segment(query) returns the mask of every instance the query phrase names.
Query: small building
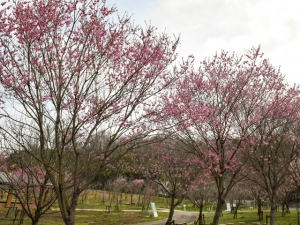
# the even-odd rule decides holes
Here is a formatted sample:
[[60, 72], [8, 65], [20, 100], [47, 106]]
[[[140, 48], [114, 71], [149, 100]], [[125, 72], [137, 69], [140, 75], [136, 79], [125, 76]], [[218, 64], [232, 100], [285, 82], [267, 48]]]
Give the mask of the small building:
[[21, 208], [21, 204], [17, 203], [16, 197], [14, 201], [13, 200], [14, 195], [13, 191], [10, 187], [10, 182], [7, 176], [7, 173], [3, 172], [0, 172], [0, 208], [9, 208], [14, 207]]

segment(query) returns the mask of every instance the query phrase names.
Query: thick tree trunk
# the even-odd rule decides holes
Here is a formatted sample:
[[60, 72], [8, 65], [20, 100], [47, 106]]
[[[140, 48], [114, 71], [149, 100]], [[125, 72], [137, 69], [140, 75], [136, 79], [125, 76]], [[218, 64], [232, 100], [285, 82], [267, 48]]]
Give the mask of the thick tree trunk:
[[220, 216], [222, 215], [222, 210], [225, 203], [225, 200], [223, 199], [218, 199], [216, 210], [213, 220], [213, 224], [211, 225], [218, 225]]
[[270, 213], [270, 225], [275, 225], [275, 221], [276, 207], [276, 203], [275, 199], [276, 193], [276, 189], [272, 189], [272, 190], [269, 195], [270, 204], [271, 208]]
[[34, 219], [33, 217], [31, 221], [32, 225], [38, 225], [39, 221], [39, 220], [41, 217], [42, 216], [39, 210], [36, 210], [35, 212]]
[[[66, 207], [67, 203], [68, 200], [66, 199], [61, 200], [63, 201], [59, 201], [62, 217], [66, 225], [74, 225], [75, 223], [75, 212], [79, 197], [80, 193], [81, 193], [80, 189], [78, 189], [74, 191], [71, 197], [71, 201], [69, 207]], [[65, 207], [63, 207], [64, 205]]]
[[271, 205], [270, 218], [270, 225], [275, 225], [275, 220], [276, 208], [275, 204], [273, 204]]
[[75, 210], [71, 210], [71, 208], [68, 212], [68, 216], [67, 217], [64, 221], [66, 225], [75, 225]]
[[32, 220], [31, 223], [33, 225], [38, 225], [39, 221], [39, 219], [37, 220]]

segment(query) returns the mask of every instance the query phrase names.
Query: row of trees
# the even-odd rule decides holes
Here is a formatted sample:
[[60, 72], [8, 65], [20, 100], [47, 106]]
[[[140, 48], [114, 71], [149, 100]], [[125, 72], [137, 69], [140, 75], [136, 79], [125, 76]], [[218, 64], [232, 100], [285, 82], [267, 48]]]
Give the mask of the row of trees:
[[[184, 201], [188, 200], [199, 208], [199, 213], [198, 224], [204, 224], [203, 217], [203, 210], [207, 204], [211, 205], [216, 203], [218, 198], [218, 188], [215, 184], [214, 180], [207, 178], [207, 168], [201, 168], [199, 159], [189, 152], [182, 150], [181, 142], [168, 139], [164, 141], [154, 142], [148, 145], [143, 148], [132, 151], [124, 157], [119, 163], [119, 168], [109, 168], [109, 174], [103, 174], [92, 184], [91, 188], [99, 188], [106, 191], [99, 198], [99, 204], [106, 205], [107, 210], [118, 210], [120, 204], [135, 204], [143, 209], [148, 209], [150, 201], [153, 201], [154, 196], [161, 196], [169, 199], [167, 204], [170, 208], [168, 220], [172, 221], [175, 207]], [[268, 176], [266, 173], [254, 172], [248, 171], [255, 171], [255, 165], [250, 160], [245, 166], [245, 171], [240, 174], [239, 180], [227, 195], [226, 202], [230, 202], [232, 206], [232, 212], [236, 218], [238, 209], [245, 200], [251, 200], [257, 206], [258, 214], [258, 219], [262, 220], [262, 207], [266, 202], [272, 207], [273, 201], [277, 211], [278, 206], [281, 205], [283, 215], [289, 211], [289, 205], [295, 203], [290, 197], [291, 191], [299, 190], [299, 171], [299, 167], [294, 162], [299, 161], [295, 157], [288, 166], [284, 160], [280, 162], [274, 161], [263, 162], [263, 166], [272, 167], [276, 167], [280, 170], [285, 167], [283, 171], [278, 171], [276, 176], [273, 172], [268, 171]], [[13, 190], [27, 215], [32, 219], [33, 224], [37, 224], [40, 218], [53, 204], [57, 199], [51, 183], [46, 175], [40, 172], [40, 164], [21, 150], [7, 157], [1, 168], [5, 173], [0, 182], [5, 178], [7, 186]], [[269, 180], [278, 187], [275, 195], [273, 199], [269, 198], [270, 187], [262, 179]], [[84, 190], [81, 194], [81, 203], [87, 196], [88, 190]], [[139, 195], [138, 201], [133, 201], [133, 194]], [[126, 202], [122, 202], [124, 192], [126, 196]], [[134, 179], [138, 176], [143, 177], [143, 179]], [[104, 175], [107, 179], [102, 179]]]
[[[237, 205], [232, 212], [236, 219], [238, 207], [246, 200], [250, 200], [257, 206], [258, 214], [258, 219], [262, 221], [262, 206], [267, 202], [271, 209], [270, 216], [274, 218], [273, 224], [275, 221], [275, 216], [278, 206], [282, 207], [284, 213], [288, 210], [290, 205], [299, 202], [299, 185], [299, 158], [298, 151], [289, 147], [290, 141], [285, 140], [273, 146], [264, 144], [261, 149], [253, 151], [251, 149], [245, 155], [241, 155], [243, 164], [239, 173], [231, 173], [222, 175], [223, 186], [220, 187], [213, 176], [216, 172], [216, 168], [210, 168], [210, 165], [205, 165], [201, 159], [195, 155], [194, 150], [189, 148], [184, 149], [183, 143], [187, 140], [173, 139], [160, 143], [148, 145], [145, 149], [136, 150], [128, 155], [128, 159], [125, 160], [124, 167], [132, 171], [133, 165], [135, 171], [143, 171], [143, 176], [152, 181], [163, 190], [165, 194], [170, 200], [170, 207], [169, 220], [172, 220], [175, 207], [184, 200], [188, 199], [199, 208], [199, 224], [203, 224], [202, 218], [204, 206], [208, 204], [218, 204], [223, 190], [227, 187], [226, 195], [223, 196], [223, 204], [221, 204], [220, 217], [224, 208], [225, 202]], [[259, 152], [267, 148], [273, 148], [272, 154], [269, 152], [267, 156]], [[290, 195], [292, 191], [296, 191], [296, 199]], [[219, 212], [217, 206], [214, 219], [215, 219]], [[228, 170], [233, 169], [229, 166], [226, 166]], [[231, 187], [227, 188], [232, 182]], [[131, 159], [131, 163], [127, 162]], [[220, 175], [217, 179], [221, 179]]]
[[[47, 185], [51, 184], [59, 205], [63, 220], [68, 225], [75, 224], [75, 210], [81, 193], [89, 188], [98, 178], [119, 166], [118, 161], [128, 155], [133, 159], [123, 166], [130, 171], [139, 172], [161, 186], [172, 199], [171, 205], [175, 206], [181, 202], [190, 189], [201, 192], [205, 184], [214, 184], [217, 191], [217, 207], [213, 225], [217, 225], [225, 202], [233, 188], [246, 177], [267, 191], [268, 198], [271, 203], [271, 225], [275, 223], [276, 196], [285, 181], [286, 173], [290, 167], [297, 168], [297, 161], [299, 142], [299, 87], [286, 85], [283, 75], [260, 53], [260, 48], [252, 49], [241, 57], [223, 51], [202, 61], [198, 69], [194, 69], [194, 59], [191, 55], [187, 60], [177, 61], [176, 48], [179, 40], [157, 32], [155, 28], [134, 25], [128, 16], [118, 16], [115, 7], [106, 6], [105, 1], [89, 0], [43, 0], [23, 1], [3, 2], [0, 14], [0, 101], [0, 123], [2, 171], [24, 173], [28, 170], [39, 175], [31, 181], [31, 185], [48, 193]], [[21, 180], [28, 182], [30, 177], [26, 174]], [[39, 219], [32, 219], [34, 225]], [[158, 175], [165, 180], [157, 180]], [[172, 207], [169, 219], [173, 216]], [[12, 161], [7, 160], [13, 155]]]
[[212, 179], [217, 187], [218, 193], [217, 208], [213, 224], [217, 224], [225, 201], [232, 188], [243, 178], [242, 173], [248, 174], [249, 180], [259, 173], [260, 179], [255, 181], [268, 192], [268, 197], [271, 203], [271, 224], [275, 224], [275, 200], [278, 190], [283, 183], [287, 169], [291, 163], [298, 164], [296, 160], [299, 150], [299, 114], [298, 110], [299, 98], [299, 87], [291, 87], [285, 84], [281, 73], [272, 66], [268, 60], [263, 59], [259, 48], [250, 51], [241, 58], [224, 52], [202, 62], [198, 71], [191, 70], [177, 83], [176, 91], [166, 95], [164, 104], [157, 109], [159, 113], [156, 117], [165, 122], [165, 126], [170, 127], [167, 132], [181, 140], [187, 151], [191, 151], [194, 156], [199, 158], [203, 169], [208, 171], [206, 179]]

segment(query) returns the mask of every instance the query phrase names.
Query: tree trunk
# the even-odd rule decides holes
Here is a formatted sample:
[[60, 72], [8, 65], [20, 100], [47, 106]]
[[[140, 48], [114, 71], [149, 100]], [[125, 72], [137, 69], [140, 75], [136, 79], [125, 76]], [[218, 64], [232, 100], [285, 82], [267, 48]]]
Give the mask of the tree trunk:
[[259, 201], [257, 205], [258, 207], [258, 219], [259, 221], [263, 220], [262, 215], [262, 205]]
[[106, 204], [105, 203], [104, 196], [105, 192], [103, 192], [102, 195], [102, 205]]
[[197, 220], [199, 225], [204, 225], [205, 223], [204, 219], [203, 218], [203, 209], [204, 205], [202, 203], [199, 207], [199, 213], [198, 220]]
[[115, 210], [116, 211], [118, 212], [119, 210], [119, 195], [117, 192], [116, 197]]
[[[31, 219], [32, 225], [38, 225], [39, 221], [39, 219], [40, 219], [42, 215], [41, 216], [40, 210], [36, 210], [34, 216], [35, 217]], [[23, 217], [21, 212], [20, 220], [22, 218], [24, 218], [24, 215]], [[21, 222], [20, 224], [22, 224]]]
[[241, 203], [240, 199], [236, 204], [235, 208], [234, 209], [234, 217], [232, 218], [236, 219], [237, 218], [238, 210], [241, 204]]
[[75, 210], [78, 202], [79, 196], [81, 192], [80, 189], [77, 189], [76, 191], [75, 189], [72, 195], [70, 200], [71, 200], [69, 207], [67, 205], [67, 199], [63, 199], [62, 201], [59, 201], [60, 211], [61, 209], [62, 218], [64, 221], [66, 225], [74, 225], [75, 223]]
[[170, 211], [169, 210], [168, 222], [171, 222], [173, 218], [175, 206], [174, 204], [175, 200], [175, 197], [171, 196]]
[[32, 220], [31, 223], [33, 225], [38, 225], [39, 221], [39, 219], [35, 220]]
[[231, 208], [230, 213], [234, 213], [233, 201], [230, 201], [230, 210]]
[[236, 219], [237, 217], [237, 215], [238, 211], [236, 206], [234, 209], [234, 213], [233, 211], [234, 215], [233, 218]]
[[142, 211], [146, 210], [145, 207], [145, 199], [146, 197], [144, 193], [142, 200]]
[[75, 209], [74, 211], [70, 209], [68, 212], [68, 216], [67, 217], [64, 221], [66, 225], [75, 225]]
[[122, 203], [123, 199], [123, 194], [121, 190], [120, 194], [120, 198], [118, 202], [118, 205], [122, 205], [123, 201]]
[[275, 225], [275, 221], [276, 207], [274, 203], [271, 205], [270, 218], [270, 225]]
[[130, 204], [134, 203], [133, 202], [133, 194], [131, 192], [130, 197]]
[[286, 204], [286, 214], [290, 214], [290, 209], [288, 204]]
[[218, 225], [220, 216], [221, 216], [223, 207], [225, 203], [225, 200], [221, 199], [218, 199], [216, 210], [213, 220], [213, 224], [211, 225]]
[[276, 206], [275, 195], [276, 197], [276, 190], [274, 189], [273, 188], [269, 195], [270, 205], [271, 208], [270, 213], [270, 225], [275, 225], [275, 216], [277, 207]]
[[139, 193], [138, 197], [138, 201], [137, 206], [140, 207], [140, 201], [141, 195]]

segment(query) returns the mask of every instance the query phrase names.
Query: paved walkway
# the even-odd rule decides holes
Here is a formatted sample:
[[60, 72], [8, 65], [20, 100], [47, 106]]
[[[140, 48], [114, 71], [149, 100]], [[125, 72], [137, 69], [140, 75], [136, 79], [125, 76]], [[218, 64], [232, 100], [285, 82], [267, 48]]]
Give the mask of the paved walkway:
[[[175, 221], [175, 223], [181, 223], [185, 222], [189, 224], [189, 223], [193, 223], [197, 218], [198, 214], [198, 212], [190, 212], [178, 210], [175, 210], [175, 214], [174, 214], [173, 218]], [[166, 221], [167, 220], [162, 220], [158, 221], [147, 222], [143, 223], [135, 224], [133, 225], [165, 225]], [[159, 215], [159, 210], [158, 213]]]
[[[199, 214], [198, 212], [192, 212], [179, 210], [175, 210], [174, 214], [173, 219], [175, 222], [176, 223], [181, 223], [186, 222], [187, 224], [192, 223], [196, 220]], [[162, 220], [147, 222], [135, 224], [130, 224], [133, 225], [165, 225], [166, 223], [166, 219]], [[102, 209], [75, 209], [77, 210], [81, 210], [96, 211], [105, 211]], [[167, 209], [165, 210], [158, 210], [158, 214], [159, 216], [159, 212], [169, 212], [169, 210]], [[133, 211], [131, 210], [121, 210], [124, 211]]]

